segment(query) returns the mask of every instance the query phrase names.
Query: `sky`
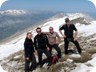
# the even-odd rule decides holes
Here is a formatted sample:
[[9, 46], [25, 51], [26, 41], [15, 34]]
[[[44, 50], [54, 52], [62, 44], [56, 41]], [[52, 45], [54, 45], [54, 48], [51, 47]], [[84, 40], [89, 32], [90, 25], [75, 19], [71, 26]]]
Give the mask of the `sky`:
[[30, 10], [41, 10], [54, 11], [58, 11], [73, 12], [96, 12], [95, 5], [91, 2], [87, 0], [9, 0], [4, 3], [2, 4], [4, 5], [2, 5], [0, 10], [4, 10], [15, 9]]

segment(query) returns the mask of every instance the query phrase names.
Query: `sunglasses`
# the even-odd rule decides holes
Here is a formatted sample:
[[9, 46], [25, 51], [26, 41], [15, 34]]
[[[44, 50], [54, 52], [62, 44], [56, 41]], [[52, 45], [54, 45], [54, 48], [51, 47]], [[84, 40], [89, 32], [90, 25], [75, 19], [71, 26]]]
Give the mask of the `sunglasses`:
[[37, 30], [37, 32], [41, 32], [41, 30]]
[[53, 30], [53, 28], [48, 29], [51, 30]]

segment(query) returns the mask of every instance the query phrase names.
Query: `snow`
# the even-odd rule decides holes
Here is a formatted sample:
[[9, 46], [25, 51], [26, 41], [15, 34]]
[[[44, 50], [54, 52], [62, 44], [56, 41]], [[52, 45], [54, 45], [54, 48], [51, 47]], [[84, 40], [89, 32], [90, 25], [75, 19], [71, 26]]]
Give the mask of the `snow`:
[[[95, 54], [91, 57], [93, 57], [91, 61], [90, 59], [88, 62], [81, 64], [80, 65], [76, 67], [77, 68], [70, 72], [96, 72], [96, 54]], [[89, 64], [91, 66], [86, 65]]]
[[8, 72], [4, 70], [3, 69], [0, 65], [0, 72]]
[[24, 10], [6, 10], [4, 11], [0, 11], [0, 14], [4, 14], [13, 15], [21, 15], [26, 14], [26, 11]]
[[68, 59], [66, 60], [68, 63], [72, 63], [74, 61], [72, 59]]
[[95, 67], [94, 66], [90, 72], [96, 72], [96, 66]]
[[63, 67], [60, 72], [64, 72], [64, 71]]
[[91, 68], [91, 67], [86, 66], [85, 64], [82, 64], [75, 69], [76, 70], [70, 71], [73, 72], [89, 72]]
[[[14, 53], [20, 50], [23, 50], [24, 47], [23, 46], [24, 41], [25, 37], [25, 34], [27, 33], [24, 34], [21, 36], [13, 40], [12, 41], [5, 44], [0, 45], [0, 60], [4, 59], [4, 58], [9, 56], [9, 55]], [[96, 25], [96, 21], [92, 21], [90, 25], [86, 25], [77, 23], [76, 26], [79, 32], [80, 33], [84, 33], [83, 36], [88, 36], [93, 34], [96, 33], [96, 27], [95, 29]], [[63, 25], [64, 23], [64, 19], [68, 16], [61, 18], [51, 21], [47, 22], [40, 27], [42, 27], [42, 31], [48, 31], [50, 26], [53, 26], [55, 31], [59, 33], [60, 36], [59, 29], [59, 27]], [[79, 66], [74, 70], [71, 72], [90, 72], [88, 71], [93, 72], [95, 72], [94, 69], [96, 70], [96, 57], [94, 56], [92, 60], [88, 61], [87, 63], [89, 63], [94, 67], [88, 67], [86, 64], [86, 63], [79, 65], [81, 66]], [[70, 19], [71, 20], [75, 19], [79, 17], [82, 17], [84, 15], [80, 14], [76, 13], [78, 14], [72, 14], [74, 15], [70, 14], [69, 14], [68, 18], [69, 16]], [[35, 35], [36, 35], [35, 29], [32, 33]], [[79, 56], [76, 55], [70, 55], [76, 57], [81, 57], [78, 55]], [[0, 71], [2, 72], [6, 72], [2, 70], [1, 69], [3, 68], [0, 67]]]
[[49, 27], [51, 26], [54, 27], [54, 30], [59, 33], [59, 27], [63, 25], [65, 22], [66, 21], [64, 21], [66, 17], [69, 17], [70, 20], [72, 20], [76, 19], [80, 17], [84, 17], [84, 14], [80, 13], [71, 13], [73, 14], [68, 13], [67, 15], [69, 16], [67, 16], [53, 20], [49, 21], [45, 23], [40, 27], [42, 27], [42, 31], [49, 31]]
[[92, 66], [96, 66], [96, 57], [93, 58], [93, 59], [87, 62], [87, 64], [91, 64]]
[[96, 53], [92, 55], [92, 58], [96, 57]]
[[96, 21], [92, 21], [90, 25], [85, 25], [83, 24], [79, 26], [77, 26], [77, 28], [80, 33], [84, 33], [83, 37], [84, 36], [88, 36], [96, 33], [96, 27], [95, 29], [96, 25]]
[[73, 54], [71, 55], [70, 56], [70, 57], [75, 58], [80, 58], [82, 56], [79, 54]]
[[22, 39], [18, 41], [15, 40], [13, 41], [0, 46], [0, 59], [1, 61], [4, 57], [8, 57], [9, 55], [21, 50], [23, 50], [24, 46], [23, 48], [24, 39]]
[[96, 40], [96, 37], [92, 38], [86, 41], [88, 41], [89, 42], [95, 40]]

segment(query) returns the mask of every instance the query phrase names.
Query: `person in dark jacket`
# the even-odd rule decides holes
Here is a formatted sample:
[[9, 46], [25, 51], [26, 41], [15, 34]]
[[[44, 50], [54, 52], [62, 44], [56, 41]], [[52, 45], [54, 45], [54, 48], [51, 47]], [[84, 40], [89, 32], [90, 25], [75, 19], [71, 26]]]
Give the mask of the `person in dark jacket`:
[[[64, 49], [65, 47], [65, 54], [68, 54], [68, 45], [70, 41], [74, 43], [77, 48], [79, 55], [82, 51], [80, 47], [79, 42], [77, 40], [77, 36], [78, 32], [74, 24], [70, 24], [70, 22], [69, 18], [67, 18], [65, 19], [65, 23], [62, 27], [61, 26], [59, 30], [64, 39], [65, 45]], [[64, 34], [63, 34], [61, 30], [64, 30]], [[75, 32], [73, 35], [74, 30]]]
[[[33, 42], [31, 38], [32, 38], [32, 36], [31, 32], [28, 32], [24, 43], [24, 47], [25, 57], [25, 72], [28, 72], [35, 69], [37, 64], [36, 61], [36, 59], [34, 54], [35, 50], [34, 52]], [[30, 66], [30, 64], [31, 64], [31, 65]]]
[[51, 55], [49, 51], [47, 49], [48, 39], [46, 35], [41, 32], [41, 28], [39, 27], [38, 26], [36, 30], [37, 34], [34, 39], [35, 48], [36, 48], [38, 55], [38, 59], [40, 67], [42, 67], [43, 62], [42, 59], [42, 54], [45, 53], [47, 57], [47, 58], [49, 61], [49, 66], [51, 63]]

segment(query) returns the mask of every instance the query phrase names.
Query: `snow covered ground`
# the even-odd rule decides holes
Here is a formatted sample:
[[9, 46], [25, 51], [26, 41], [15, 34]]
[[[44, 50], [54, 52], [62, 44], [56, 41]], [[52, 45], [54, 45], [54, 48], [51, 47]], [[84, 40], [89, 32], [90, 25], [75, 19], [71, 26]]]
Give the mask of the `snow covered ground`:
[[0, 67], [0, 72], [8, 72], [4, 70], [3, 70], [1, 66]]
[[[4, 44], [0, 45], [0, 60], [4, 59], [4, 58], [9, 56], [9, 55], [14, 53], [15, 52], [20, 51], [18, 50], [23, 50], [23, 45], [25, 37], [25, 34], [16, 39], [11, 41], [11, 42]], [[96, 33], [96, 27], [95, 29], [96, 25], [96, 21], [92, 21], [90, 25], [86, 25], [77, 23], [76, 26], [78, 29], [79, 33], [83, 33], [83, 36], [88, 36], [93, 34]], [[96, 70], [96, 55], [95, 55], [92, 60], [91, 60], [86, 63], [89, 63], [93, 66], [91, 67], [86, 66], [86, 64], [80, 64], [80, 66], [79, 66], [74, 70], [71, 72], [95, 72]], [[67, 17], [62, 17], [64, 18], [60, 18], [52, 21], [46, 22], [46, 23], [42, 25], [42, 31], [48, 31], [48, 28], [51, 26], [53, 26], [55, 31], [57, 31], [59, 34], [59, 27], [63, 25], [61, 24], [64, 24], [64, 19]], [[77, 18], [84, 15], [80, 14], [79, 15], [77, 14], [73, 14], [75, 15], [70, 14], [69, 16], [70, 20], [76, 19]], [[34, 35], [32, 36], [36, 35], [35, 29], [33, 32]], [[2, 69], [0, 66], [0, 71], [3, 72], [7, 72], [5, 71], [1, 71]]]
[[[92, 60], [89, 61], [85, 63], [79, 64], [78, 63], [78, 67], [74, 70], [70, 72], [96, 72], [96, 54], [95, 54], [91, 57], [93, 57]], [[92, 66], [87, 66], [90, 65]]]
[[19, 41], [18, 39], [11, 42], [7, 43], [3, 45], [0, 45], [0, 60], [2, 60], [4, 58], [9, 56], [9, 55], [21, 50], [23, 50], [24, 37], [22, 40], [22, 37]]

